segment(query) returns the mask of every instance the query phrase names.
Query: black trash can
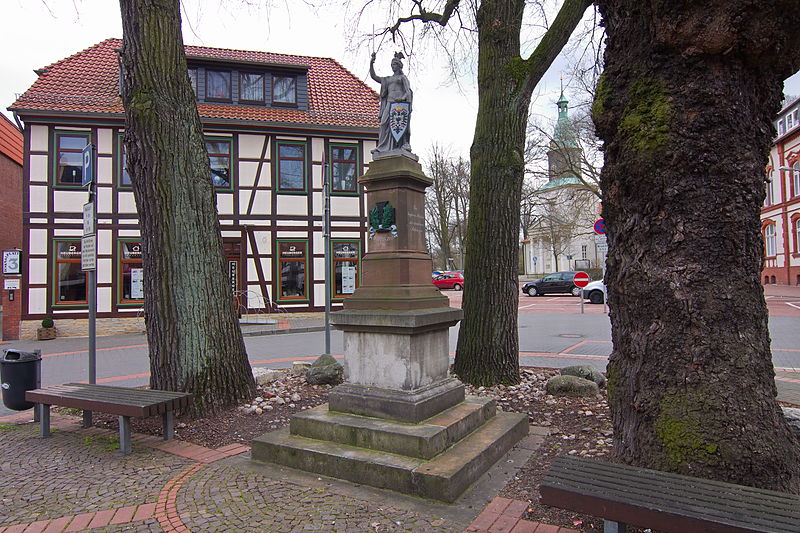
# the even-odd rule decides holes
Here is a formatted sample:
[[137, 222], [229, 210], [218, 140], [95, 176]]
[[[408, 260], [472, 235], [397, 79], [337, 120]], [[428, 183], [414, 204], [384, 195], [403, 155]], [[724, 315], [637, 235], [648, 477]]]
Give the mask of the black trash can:
[[40, 352], [27, 352], [11, 349], [6, 349], [0, 363], [0, 386], [2, 390], [3, 403], [7, 408], [20, 411], [32, 408], [36, 404], [25, 401], [25, 391], [37, 389], [39, 380], [39, 367], [41, 360]]

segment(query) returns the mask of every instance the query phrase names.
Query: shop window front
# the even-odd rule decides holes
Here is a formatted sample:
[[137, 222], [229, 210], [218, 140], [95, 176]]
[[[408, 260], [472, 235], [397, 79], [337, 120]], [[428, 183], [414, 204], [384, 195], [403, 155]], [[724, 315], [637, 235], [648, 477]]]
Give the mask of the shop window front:
[[360, 243], [357, 241], [333, 241], [331, 244], [332, 251], [331, 255], [332, 261], [333, 277], [334, 282], [332, 299], [343, 299], [354, 293], [358, 285], [358, 268], [360, 253]]
[[336, 193], [354, 194], [357, 193], [357, 177], [358, 155], [358, 147], [354, 145], [331, 145], [330, 150], [331, 172], [331, 192]]
[[306, 278], [307, 272], [307, 241], [278, 241], [278, 256], [279, 282], [278, 293], [280, 301], [307, 300]]
[[55, 253], [56, 257], [55, 268], [54, 292], [56, 305], [85, 305], [87, 301], [87, 275], [81, 268], [81, 240], [57, 240], [55, 244]]
[[143, 283], [142, 248], [141, 242], [137, 241], [120, 241], [119, 267], [120, 279], [119, 285], [120, 289], [120, 304], [130, 303], [139, 304], [144, 300]]
[[90, 142], [90, 136], [89, 132], [84, 133], [78, 132], [72, 132], [68, 133], [56, 132], [54, 140], [55, 142], [55, 185], [75, 186], [80, 187], [82, 182], [83, 164], [82, 151]]

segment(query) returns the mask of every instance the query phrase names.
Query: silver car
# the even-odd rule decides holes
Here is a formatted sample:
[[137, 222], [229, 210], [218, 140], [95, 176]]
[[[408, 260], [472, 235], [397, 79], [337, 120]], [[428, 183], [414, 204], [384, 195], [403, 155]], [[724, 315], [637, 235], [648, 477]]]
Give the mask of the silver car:
[[603, 280], [591, 281], [582, 291], [582, 298], [590, 300], [591, 303], [596, 304], [603, 304], [606, 300], [606, 287]]

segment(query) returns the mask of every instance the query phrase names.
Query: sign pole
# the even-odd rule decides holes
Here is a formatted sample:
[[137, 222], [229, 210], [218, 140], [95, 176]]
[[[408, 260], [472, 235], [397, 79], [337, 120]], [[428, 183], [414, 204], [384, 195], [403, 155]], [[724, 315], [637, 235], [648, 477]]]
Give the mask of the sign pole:
[[[96, 187], [94, 177], [94, 146], [90, 143], [83, 150], [83, 164], [82, 185], [88, 188], [88, 202], [84, 205], [83, 216], [83, 234], [81, 250], [82, 270], [88, 271], [88, 308], [89, 312], [88, 329], [89, 340], [88, 367], [88, 381], [91, 385], [96, 383], [96, 321], [97, 299], [96, 252], [97, 241], [96, 236], [96, 220], [97, 216], [96, 195]], [[92, 412], [88, 410], [83, 410], [83, 427], [92, 427]]]
[[323, 175], [322, 181], [323, 185], [324, 209], [323, 218], [323, 237], [325, 249], [324, 252], [325, 274], [325, 321], [324, 325], [325, 337], [325, 355], [331, 355], [331, 329], [330, 324], [331, 302], [331, 239], [330, 216], [330, 196], [328, 174], [328, 164], [323, 154], [323, 163], [322, 167]]

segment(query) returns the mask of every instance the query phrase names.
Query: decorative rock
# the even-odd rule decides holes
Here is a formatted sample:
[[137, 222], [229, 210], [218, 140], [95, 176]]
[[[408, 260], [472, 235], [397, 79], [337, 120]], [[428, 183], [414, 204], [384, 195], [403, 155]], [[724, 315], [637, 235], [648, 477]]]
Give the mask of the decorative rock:
[[297, 393], [295, 393], [291, 395], [290, 399], [294, 402], [298, 402], [301, 400], [301, 396]]
[[263, 413], [263, 409], [262, 409], [259, 407], [258, 407], [254, 409], [255, 414], [259, 415]]
[[304, 361], [294, 361], [292, 364], [292, 372], [296, 374], [304, 374], [308, 371], [311, 366], [311, 363]]
[[275, 381], [288, 374], [285, 370], [276, 370], [265, 368], [253, 368], [252, 372], [257, 385], [266, 385]]
[[279, 405], [283, 405], [286, 403], [284, 399], [280, 397], [276, 397], [274, 400], [275, 403]]
[[546, 382], [546, 387], [547, 393], [556, 396], [565, 396], [576, 397], [593, 396], [599, 394], [599, 387], [595, 382], [575, 376], [569, 375], [555, 376]]
[[262, 408], [266, 411], [270, 411], [274, 409], [275, 408], [271, 405], [267, 405]]
[[790, 428], [797, 437], [800, 438], [800, 409], [796, 408], [782, 407], [784, 415], [788, 424]]
[[343, 367], [334, 358], [329, 355], [322, 355], [311, 365], [306, 374], [306, 379], [309, 384], [316, 385], [326, 384], [337, 385], [343, 381]]
[[561, 369], [561, 375], [570, 375], [593, 381], [601, 388], [605, 386], [606, 378], [596, 369], [588, 365], [574, 365], [576, 366], [571, 366]]

